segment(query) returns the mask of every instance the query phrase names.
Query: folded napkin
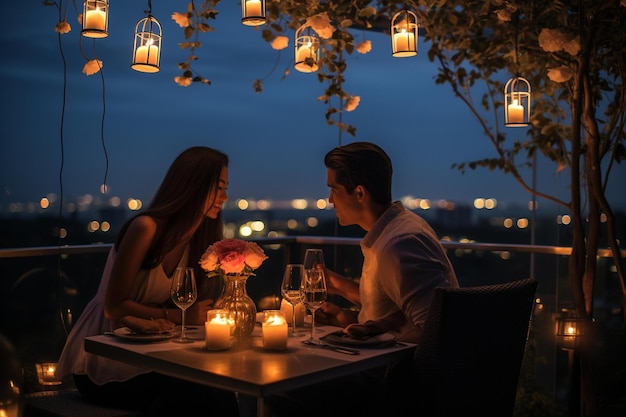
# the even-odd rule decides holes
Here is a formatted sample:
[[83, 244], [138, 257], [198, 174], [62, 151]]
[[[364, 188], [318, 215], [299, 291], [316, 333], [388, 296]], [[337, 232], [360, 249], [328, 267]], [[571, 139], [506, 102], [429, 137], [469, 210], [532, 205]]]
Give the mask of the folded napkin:
[[156, 334], [168, 332], [174, 329], [175, 325], [172, 321], [165, 319], [147, 319], [131, 316], [125, 316], [120, 321], [121, 324], [127, 327], [136, 333], [141, 334]]

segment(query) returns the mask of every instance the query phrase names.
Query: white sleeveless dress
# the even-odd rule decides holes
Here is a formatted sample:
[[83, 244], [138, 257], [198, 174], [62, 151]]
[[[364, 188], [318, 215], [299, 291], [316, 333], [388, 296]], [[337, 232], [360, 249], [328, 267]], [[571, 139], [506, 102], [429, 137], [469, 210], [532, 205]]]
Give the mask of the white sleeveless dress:
[[[57, 379], [65, 380], [73, 374], [86, 375], [95, 383], [99, 385], [114, 381], [125, 381], [141, 374], [151, 372], [145, 369], [128, 365], [96, 355], [85, 352], [84, 347], [84, 338], [88, 336], [100, 335], [108, 331], [112, 331], [120, 326], [117, 322], [106, 318], [104, 314], [104, 300], [112, 269], [117, 252], [112, 248], [109, 253], [101, 280], [96, 294], [88, 304], [71, 330], [59, 359], [57, 370], [55, 375]], [[166, 274], [161, 264], [150, 270], [140, 270], [135, 286], [132, 290], [132, 298], [141, 304], [159, 306], [169, 301], [171, 280]], [[186, 248], [178, 266], [187, 265], [188, 248]]]

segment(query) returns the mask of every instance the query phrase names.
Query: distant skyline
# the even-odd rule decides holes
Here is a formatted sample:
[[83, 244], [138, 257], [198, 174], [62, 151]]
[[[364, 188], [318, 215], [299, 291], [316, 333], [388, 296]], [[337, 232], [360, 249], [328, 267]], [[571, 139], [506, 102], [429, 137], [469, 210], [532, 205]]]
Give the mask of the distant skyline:
[[[453, 96], [448, 86], [435, 86], [436, 65], [429, 62], [425, 53], [427, 46], [421, 43], [416, 58], [392, 58], [389, 38], [381, 33], [355, 33], [357, 38], [372, 40], [372, 53], [349, 55], [344, 90], [362, 99], [356, 111], [344, 113], [343, 121], [357, 127], [356, 138], [327, 125], [324, 116], [326, 105], [316, 100], [325, 89], [314, 74], [303, 74], [292, 69], [293, 34], [288, 32], [290, 47], [278, 53], [261, 38], [260, 31], [240, 24], [240, 5], [230, 2], [220, 2], [214, 32], [202, 35], [195, 69], [213, 84], [179, 87], [172, 79], [180, 73], [176, 63], [184, 61], [186, 54], [177, 44], [185, 41], [182, 30], [170, 17], [173, 11], [186, 11], [187, 1], [152, 2], [152, 12], [164, 29], [160, 72], [151, 75], [130, 70], [133, 29], [138, 20], [144, 17], [147, 1], [111, 2], [109, 37], [95, 41], [82, 39], [82, 48], [90, 58], [95, 54], [103, 61], [104, 91], [100, 75], [85, 76], [81, 71], [85, 62], [79, 50], [80, 28], [70, 4], [71, 32], [60, 37], [67, 66], [65, 121], [61, 131], [63, 87], [63, 63], [54, 27], [57, 21], [57, 10], [37, 1], [4, 3], [0, 8], [0, 51], [4, 57], [0, 72], [5, 100], [0, 127], [2, 154], [0, 161], [0, 213], [13, 202], [36, 202], [50, 193], [61, 194], [60, 171], [63, 151], [63, 193], [66, 200], [87, 194], [98, 196], [106, 169], [101, 130], [104, 105], [104, 144], [109, 161], [107, 181], [111, 196], [142, 199], [147, 204], [174, 158], [188, 146], [205, 145], [225, 151], [230, 157], [229, 199], [243, 198], [285, 200], [295, 198], [326, 198], [328, 194], [323, 156], [331, 147], [359, 140], [375, 141], [388, 152], [394, 163], [393, 198], [405, 196], [470, 203], [475, 197], [494, 198], [503, 204], [526, 204], [532, 197], [508, 175], [483, 169], [462, 174], [451, 168], [452, 164], [495, 156], [492, 146], [463, 103]], [[568, 173], [556, 173], [554, 165], [539, 158], [537, 189], [568, 201]], [[622, 190], [626, 177], [626, 165], [620, 164], [607, 193], [614, 209], [626, 210], [626, 194]], [[252, 88], [254, 79], [264, 78], [264, 91], [258, 95]], [[525, 138], [526, 129], [508, 129], [505, 133]], [[291, 72], [282, 79], [285, 68]]]

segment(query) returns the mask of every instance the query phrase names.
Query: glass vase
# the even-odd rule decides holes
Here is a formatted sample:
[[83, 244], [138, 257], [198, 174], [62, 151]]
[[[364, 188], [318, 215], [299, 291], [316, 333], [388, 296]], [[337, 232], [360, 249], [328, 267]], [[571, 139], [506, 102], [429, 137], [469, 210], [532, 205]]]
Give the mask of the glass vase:
[[224, 309], [228, 311], [233, 322], [233, 326], [231, 330], [232, 343], [230, 344], [235, 348], [243, 348], [251, 346], [252, 334], [255, 326], [257, 309], [254, 302], [248, 295], [246, 287], [247, 279], [251, 276], [248, 274], [223, 274], [224, 285], [220, 295], [214, 304], [214, 309]]

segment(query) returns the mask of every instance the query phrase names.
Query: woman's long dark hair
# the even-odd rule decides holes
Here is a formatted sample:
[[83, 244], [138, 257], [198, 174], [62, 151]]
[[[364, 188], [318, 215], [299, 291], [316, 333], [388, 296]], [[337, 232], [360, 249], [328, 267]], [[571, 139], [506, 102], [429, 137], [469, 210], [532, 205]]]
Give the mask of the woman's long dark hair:
[[[196, 277], [201, 278], [205, 274], [198, 264], [200, 258], [208, 246], [223, 238], [223, 218], [221, 212], [216, 219], [207, 218], [205, 210], [206, 202], [210, 192], [216, 192], [219, 185], [220, 175], [223, 168], [228, 166], [229, 160], [228, 156], [220, 151], [206, 147], [196, 146], [183, 151], [172, 163], [148, 208], [127, 221], [122, 228], [115, 245], [116, 249], [123, 238], [131, 222], [139, 215], [148, 215], [157, 220], [158, 226], [153, 243], [142, 263], [142, 268], [149, 269], [153, 268], [161, 262], [165, 254], [172, 250], [175, 246], [184, 241], [189, 241], [190, 247], [187, 265], [196, 268]], [[205, 281], [217, 281], [198, 279], [199, 284]]]

